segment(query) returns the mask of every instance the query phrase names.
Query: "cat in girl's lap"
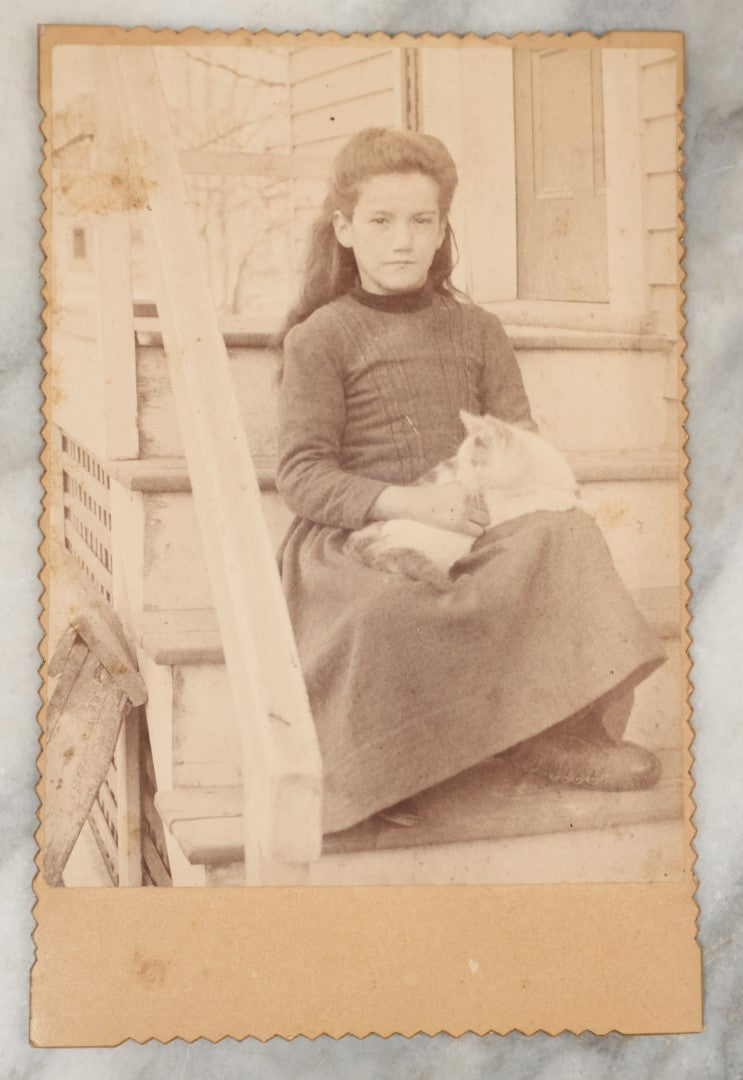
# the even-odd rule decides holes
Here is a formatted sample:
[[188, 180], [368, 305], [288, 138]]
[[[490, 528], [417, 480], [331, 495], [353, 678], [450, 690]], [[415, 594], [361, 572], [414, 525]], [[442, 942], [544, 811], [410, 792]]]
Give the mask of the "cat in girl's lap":
[[[489, 415], [477, 416], [462, 410], [460, 414], [466, 435], [455, 456], [441, 463], [417, 481], [418, 485], [457, 484], [467, 492], [469, 498], [487, 512], [490, 528], [502, 523], [539, 510], [565, 511], [579, 506], [579, 489], [571, 468], [561, 453], [546, 440], [532, 432]], [[453, 587], [452, 567], [472, 549], [477, 537], [408, 519], [395, 518], [375, 522], [351, 533], [345, 544], [345, 551], [366, 566], [424, 581], [443, 592]]]

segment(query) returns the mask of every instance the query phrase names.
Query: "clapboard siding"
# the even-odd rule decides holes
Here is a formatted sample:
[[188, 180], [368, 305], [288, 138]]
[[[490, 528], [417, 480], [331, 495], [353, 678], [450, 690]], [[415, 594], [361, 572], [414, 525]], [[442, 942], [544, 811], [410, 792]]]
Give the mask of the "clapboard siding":
[[392, 88], [388, 87], [363, 93], [358, 92], [353, 98], [334, 102], [317, 109], [292, 115], [292, 145], [296, 151], [306, 146], [341, 136], [349, 136], [357, 130], [375, 124], [386, 126], [393, 120], [395, 100]]
[[[298, 154], [308, 153], [331, 160], [354, 132], [368, 126], [399, 127], [403, 122], [400, 50], [370, 46], [357, 48], [307, 47], [291, 53], [289, 59], [289, 95], [292, 150]], [[324, 181], [295, 180], [292, 186], [294, 260], [299, 263], [305, 247], [308, 230], [317, 216], [323, 201], [326, 185]]]
[[645, 226], [647, 230], [664, 229], [670, 229], [675, 231], [677, 224], [677, 215], [676, 195], [678, 183], [676, 172], [645, 174]]
[[675, 54], [668, 54], [664, 52], [663, 57], [648, 65], [641, 65], [640, 79], [641, 83], [641, 114], [644, 120], [668, 115], [668, 103], [676, 101], [676, 78], [677, 80]]
[[677, 99], [678, 95], [676, 54], [671, 50], [642, 50], [638, 56], [639, 71], [640, 107], [642, 130], [642, 156], [648, 305], [655, 314], [658, 330], [673, 332], [676, 326], [678, 305], [677, 291], [678, 273], [678, 208], [677, 204], [679, 155], [678, 140]]
[[356, 48], [346, 47], [319, 47], [309, 46], [291, 53], [289, 57], [289, 80], [292, 85], [319, 75], [327, 75], [331, 72], [336, 72], [348, 67], [356, 67], [376, 54], [392, 54], [392, 49], [380, 49], [374, 46], [363, 46]]
[[105, 411], [104, 380], [96, 340], [88, 335], [95, 333], [95, 324], [91, 318], [87, 324], [79, 322], [68, 331], [63, 324], [53, 325], [51, 339], [52, 374], [49, 396], [53, 420], [63, 431], [71, 435], [90, 452], [103, 459], [108, 458], [107, 435], [105, 428]]
[[393, 65], [396, 58], [391, 51], [379, 52], [374, 51], [349, 64], [331, 71], [324, 71], [293, 84], [290, 90], [291, 113], [295, 116], [316, 109], [336, 105], [340, 102], [352, 100], [363, 95], [392, 88], [393, 82]]
[[654, 174], [664, 172], [674, 172], [678, 165], [677, 138], [677, 124], [675, 112], [668, 115], [655, 117], [644, 122], [644, 167], [647, 174]]

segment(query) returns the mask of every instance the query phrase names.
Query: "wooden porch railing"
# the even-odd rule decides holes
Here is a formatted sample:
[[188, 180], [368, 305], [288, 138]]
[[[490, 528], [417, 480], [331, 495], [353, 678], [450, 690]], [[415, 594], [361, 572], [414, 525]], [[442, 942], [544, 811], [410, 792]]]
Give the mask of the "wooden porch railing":
[[207, 282], [153, 52], [150, 47], [126, 46], [92, 49], [96, 97], [103, 103], [109, 129], [106, 135], [110, 176], [137, 176], [137, 190], [147, 192], [141, 204], [158, 313], [189, 474], [223, 645], [226, 665], [243, 748], [246, 882], [257, 883], [268, 878], [267, 864], [284, 864], [284, 878], [302, 880], [303, 866], [319, 858], [321, 849], [321, 760], [275, 558], [263, 518], [258, 483], [231, 380], [227, 354]]

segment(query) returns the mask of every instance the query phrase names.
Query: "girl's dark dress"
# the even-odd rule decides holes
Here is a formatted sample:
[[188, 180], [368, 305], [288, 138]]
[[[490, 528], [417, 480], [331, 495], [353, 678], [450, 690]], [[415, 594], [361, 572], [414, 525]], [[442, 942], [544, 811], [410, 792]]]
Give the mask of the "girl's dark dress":
[[287, 335], [279, 404], [279, 490], [296, 516], [281, 550], [282, 576], [324, 762], [324, 831], [337, 831], [455, 774], [563, 720], [619, 686], [634, 687], [664, 661], [663, 651], [618, 577], [600, 530], [584, 511], [536, 512], [488, 530], [456, 568], [456, 586], [445, 595], [422, 583], [359, 565], [341, 551], [348, 531], [366, 523], [369, 509], [385, 485], [409, 484], [455, 451], [464, 434], [458, 410], [487, 413], [534, 427], [514, 353], [496, 316], [428, 288], [405, 296], [376, 297], [357, 289], [321, 308]]

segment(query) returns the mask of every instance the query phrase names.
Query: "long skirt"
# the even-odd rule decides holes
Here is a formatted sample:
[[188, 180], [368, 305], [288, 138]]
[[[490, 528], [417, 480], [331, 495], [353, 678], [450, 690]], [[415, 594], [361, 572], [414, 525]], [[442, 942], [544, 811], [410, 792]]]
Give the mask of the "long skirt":
[[618, 576], [602, 534], [591, 517], [580, 511], [536, 512], [488, 530], [454, 569], [454, 588], [442, 594], [427, 584], [360, 565], [341, 551], [348, 532], [296, 519], [280, 552], [282, 576], [319, 741], [324, 771], [324, 832], [337, 831], [456, 774], [582, 710], [612, 691], [633, 689], [665, 660], [663, 649]]

